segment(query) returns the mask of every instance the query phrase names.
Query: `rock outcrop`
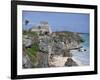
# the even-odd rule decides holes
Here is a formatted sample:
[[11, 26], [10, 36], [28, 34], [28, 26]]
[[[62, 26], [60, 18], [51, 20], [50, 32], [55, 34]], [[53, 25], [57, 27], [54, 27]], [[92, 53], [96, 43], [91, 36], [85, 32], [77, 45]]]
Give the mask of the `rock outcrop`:
[[69, 66], [67, 67], [74, 66], [78, 66], [77, 62], [75, 62], [72, 58], [68, 58], [66, 61], [65, 66]]
[[[35, 33], [33, 29], [33, 31], [28, 33], [27, 36], [28, 36], [28, 40], [27, 38], [26, 40], [24, 36], [23, 39], [24, 37], [23, 41], [24, 40], [23, 44], [26, 48], [30, 48], [32, 47], [29, 47], [33, 45], [34, 46], [33, 44], [37, 44], [38, 46], [38, 52], [36, 49], [37, 53], [36, 51], [34, 56], [37, 56], [35, 57], [34, 57], [36, 62], [32, 61], [28, 61], [30, 60], [26, 57], [28, 56], [23, 56], [24, 64], [22, 65], [27, 64], [28, 64], [28, 63], [32, 65], [26, 67], [33, 67], [31, 66], [38, 67], [50, 67], [51, 63], [53, 67], [54, 66], [55, 66], [57, 65], [52, 63], [54, 62], [52, 62], [55, 56], [60, 56], [61, 59], [64, 59], [63, 61], [66, 63], [61, 65], [62, 66], [70, 66], [77, 65], [77, 63], [72, 60], [71, 57], [73, 56], [71, 52], [70, 51], [70, 50], [81, 47], [80, 44], [82, 42], [82, 38], [80, 37], [78, 33], [68, 32], [69, 31], [63, 32], [65, 31], [61, 32], [52, 32], [52, 33], [48, 31], [49, 27], [48, 29], [47, 27], [47, 32], [45, 32], [46, 30], [42, 29], [45, 31], [41, 33], [41, 31], [38, 31], [38, 33], [36, 36], [36, 30]], [[32, 52], [32, 50], [29, 53], [31, 52], [31, 54], [32, 56], [34, 51]], [[30, 35], [28, 35], [29, 34], [32, 33], [30, 39], [29, 36]], [[65, 60], [65, 58], [69, 58], [66, 61]], [[27, 58], [27, 62], [25, 63], [26, 58]], [[41, 25], [39, 29], [42, 28]], [[28, 52], [24, 53], [27, 54], [27, 53]], [[57, 60], [56, 62], [58, 63]], [[33, 65], [36, 64], [35, 66]], [[56, 59], [58, 59], [57, 57]], [[29, 63], [30, 62], [32, 63]], [[33, 48], [34, 49], [34, 47]]]

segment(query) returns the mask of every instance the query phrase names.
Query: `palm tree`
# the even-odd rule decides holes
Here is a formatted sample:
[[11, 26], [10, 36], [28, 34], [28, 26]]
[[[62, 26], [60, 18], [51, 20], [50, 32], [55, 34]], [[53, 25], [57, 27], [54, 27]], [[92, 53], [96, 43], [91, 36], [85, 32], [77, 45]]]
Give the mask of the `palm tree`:
[[25, 20], [25, 24], [26, 26], [29, 22], [29, 20]]

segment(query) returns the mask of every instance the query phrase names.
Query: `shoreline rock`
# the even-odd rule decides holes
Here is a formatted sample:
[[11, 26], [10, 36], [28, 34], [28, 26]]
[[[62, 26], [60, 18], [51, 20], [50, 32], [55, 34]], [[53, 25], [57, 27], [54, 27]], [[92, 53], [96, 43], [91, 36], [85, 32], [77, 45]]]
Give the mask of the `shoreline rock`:
[[72, 66], [78, 66], [77, 62], [75, 62], [72, 58], [68, 58], [65, 64], [65, 66], [71, 67]]

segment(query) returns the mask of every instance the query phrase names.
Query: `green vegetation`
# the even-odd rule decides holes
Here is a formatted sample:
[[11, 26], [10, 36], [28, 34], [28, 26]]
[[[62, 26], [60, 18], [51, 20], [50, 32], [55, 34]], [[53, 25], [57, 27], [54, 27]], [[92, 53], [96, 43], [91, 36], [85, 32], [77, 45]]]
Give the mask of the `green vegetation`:
[[27, 31], [24, 30], [23, 33], [23, 35], [27, 35]]
[[37, 33], [35, 32], [29, 32], [30, 36], [31, 35], [37, 36]]
[[37, 36], [37, 33], [36, 32], [28, 31], [23, 31], [23, 35], [35, 36]]
[[31, 48], [27, 48], [28, 53], [30, 53], [32, 55], [36, 56], [37, 51], [38, 53], [39, 48], [38, 44], [34, 43]]
[[56, 32], [56, 34], [57, 34], [59, 39], [62, 41], [62, 40], [66, 40], [66, 38], [69, 42], [69, 43], [74, 40], [75, 41], [79, 43], [84, 42], [84, 41], [81, 36], [77, 33], [70, 32], [66, 31], [67, 32]]
[[37, 59], [37, 53], [39, 49], [39, 47], [37, 43], [34, 43], [31, 48], [26, 48], [25, 50], [31, 61], [32, 62], [32, 66], [35, 67], [36, 67]]

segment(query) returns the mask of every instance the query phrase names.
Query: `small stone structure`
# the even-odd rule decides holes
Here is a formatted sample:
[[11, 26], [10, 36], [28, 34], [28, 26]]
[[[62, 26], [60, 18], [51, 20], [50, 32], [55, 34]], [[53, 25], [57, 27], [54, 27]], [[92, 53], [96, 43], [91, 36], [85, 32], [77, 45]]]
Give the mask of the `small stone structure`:
[[39, 25], [35, 26], [32, 27], [31, 31], [40, 33], [44, 34], [45, 33], [52, 33], [52, 32], [49, 25], [48, 26], [48, 22], [44, 21], [41, 21]]

